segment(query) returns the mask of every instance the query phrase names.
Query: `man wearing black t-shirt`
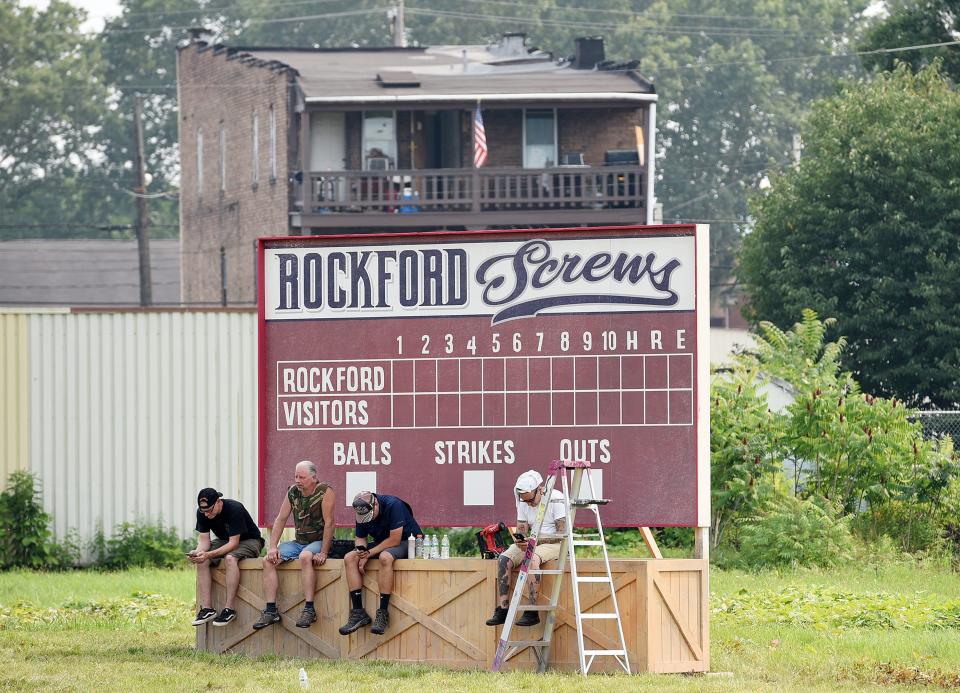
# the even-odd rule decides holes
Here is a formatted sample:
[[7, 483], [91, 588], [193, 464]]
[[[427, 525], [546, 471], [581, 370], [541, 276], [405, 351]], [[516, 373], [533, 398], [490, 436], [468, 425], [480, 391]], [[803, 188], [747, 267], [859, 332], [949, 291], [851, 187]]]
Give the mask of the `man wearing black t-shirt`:
[[[371, 628], [372, 634], [383, 635], [389, 624], [388, 608], [393, 586], [393, 563], [395, 559], [407, 558], [407, 537], [421, 533], [421, 529], [414, 517], [410, 505], [398, 497], [367, 492], [357, 494], [352, 504], [356, 515], [355, 550], [345, 555], [344, 562], [351, 605], [348, 622], [338, 629], [341, 635], [347, 635], [372, 622], [362, 602], [362, 587], [365, 565], [370, 558], [376, 557], [379, 563], [378, 584], [380, 595], [380, 604]], [[373, 543], [368, 545], [368, 537], [372, 537]]]
[[[196, 530], [199, 534], [197, 548], [187, 554], [187, 558], [197, 566], [199, 611], [192, 625], [199, 626], [212, 620], [214, 626], [225, 626], [237, 617], [234, 608], [239, 582], [238, 560], [258, 557], [265, 543], [259, 529], [244, 506], [238, 501], [222, 498], [222, 494], [212, 488], [203, 488], [198, 495], [198, 502]], [[211, 568], [219, 564], [222, 559], [225, 563], [226, 601], [223, 610], [218, 614], [212, 607], [211, 595], [212, 581]], [[211, 530], [216, 538], [211, 541], [210, 534]]]

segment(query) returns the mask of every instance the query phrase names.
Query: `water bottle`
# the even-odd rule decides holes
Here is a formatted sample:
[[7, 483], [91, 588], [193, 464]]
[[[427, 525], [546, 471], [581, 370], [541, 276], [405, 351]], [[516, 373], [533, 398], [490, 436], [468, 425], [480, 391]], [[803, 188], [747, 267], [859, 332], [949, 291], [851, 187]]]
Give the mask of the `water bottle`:
[[442, 538], [440, 553], [440, 559], [450, 559], [450, 545], [448, 535], [445, 534]]
[[409, 534], [407, 541], [407, 559], [414, 559], [416, 556], [416, 538], [413, 534]]
[[431, 548], [430, 559], [439, 559], [440, 554], [439, 547], [439, 541], [435, 535], [431, 535]]
[[424, 559], [424, 536], [422, 533], [416, 535], [415, 546], [415, 557], [418, 559]]
[[309, 681], [307, 673], [302, 666], [299, 671], [299, 681], [301, 689], [307, 689], [309, 686]]

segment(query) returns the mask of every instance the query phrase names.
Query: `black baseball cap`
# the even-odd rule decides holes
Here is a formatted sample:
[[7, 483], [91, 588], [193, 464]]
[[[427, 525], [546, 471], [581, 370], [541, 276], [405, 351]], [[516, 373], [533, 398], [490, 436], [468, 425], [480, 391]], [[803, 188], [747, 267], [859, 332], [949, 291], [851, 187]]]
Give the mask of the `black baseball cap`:
[[198, 509], [202, 511], [210, 509], [223, 494], [212, 488], [208, 487], [201, 490], [198, 494]]

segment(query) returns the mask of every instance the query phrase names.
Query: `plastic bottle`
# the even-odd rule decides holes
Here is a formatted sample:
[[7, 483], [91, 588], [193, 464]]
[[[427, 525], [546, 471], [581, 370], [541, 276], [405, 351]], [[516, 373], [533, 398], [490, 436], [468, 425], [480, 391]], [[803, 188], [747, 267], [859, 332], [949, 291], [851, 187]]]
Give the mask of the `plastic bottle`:
[[431, 535], [431, 548], [430, 559], [439, 559], [440, 555], [439, 544], [439, 540], [435, 535]]
[[407, 559], [414, 559], [416, 556], [416, 538], [413, 534], [409, 534], [407, 541]]
[[302, 689], [307, 689], [309, 686], [309, 681], [307, 673], [304, 668], [301, 667], [299, 671], [299, 684]]
[[424, 558], [424, 536], [421, 532], [421, 534], [416, 535], [415, 546], [415, 556], [418, 560]]
[[444, 534], [442, 538], [440, 553], [440, 559], [450, 559], [450, 545], [448, 535]]

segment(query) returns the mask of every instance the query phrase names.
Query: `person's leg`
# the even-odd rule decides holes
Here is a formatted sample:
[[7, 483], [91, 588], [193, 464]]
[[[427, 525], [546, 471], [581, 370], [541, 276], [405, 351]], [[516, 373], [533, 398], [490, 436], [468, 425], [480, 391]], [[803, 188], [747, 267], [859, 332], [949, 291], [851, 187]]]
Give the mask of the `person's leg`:
[[209, 560], [202, 563], [196, 564], [197, 576], [197, 598], [200, 608], [212, 608], [211, 596], [212, 584], [212, 578]]
[[[528, 573], [527, 582], [527, 593], [530, 604], [536, 604], [540, 586], [540, 575]], [[541, 564], [541, 559], [539, 555], [535, 553], [531, 558], [529, 570], [536, 570], [540, 568]]]
[[262, 569], [262, 575], [264, 598], [267, 603], [276, 603], [278, 585], [277, 566], [270, 562], [264, 559]]
[[497, 606], [500, 608], [508, 608], [510, 599], [510, 576], [515, 567], [519, 565], [523, 557], [523, 553], [516, 545], [512, 545], [505, 551], [500, 556], [498, 560], [497, 579]]
[[394, 581], [393, 563], [396, 557], [388, 550], [379, 553], [379, 563], [378, 584], [380, 595], [384, 594], [388, 595], [392, 594]]
[[240, 576], [239, 565], [239, 560], [234, 554], [228, 554], [223, 560], [225, 571], [226, 599], [225, 608], [233, 610], [235, 606], [235, 599], [238, 589]]
[[359, 567], [359, 554], [355, 551], [350, 551], [344, 558], [344, 568], [346, 573], [351, 607], [348, 621], [337, 631], [342, 635], [348, 635], [361, 627], [371, 623], [371, 618], [363, 607], [362, 596], [363, 577]]
[[316, 568], [313, 563], [314, 556], [319, 553], [322, 548], [322, 542], [312, 542], [303, 549], [299, 556], [299, 561], [301, 569], [301, 579], [304, 598], [308, 605], [312, 605], [314, 599], [317, 579], [316, 576]]

